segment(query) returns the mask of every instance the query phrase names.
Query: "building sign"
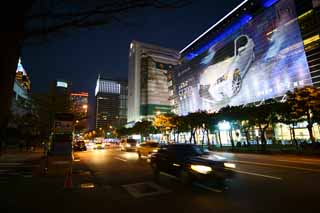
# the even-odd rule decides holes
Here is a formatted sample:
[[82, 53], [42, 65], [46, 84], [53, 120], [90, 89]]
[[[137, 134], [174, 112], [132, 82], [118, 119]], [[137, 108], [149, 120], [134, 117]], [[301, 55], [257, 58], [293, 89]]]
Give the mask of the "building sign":
[[58, 120], [54, 122], [54, 132], [58, 133], [67, 132], [72, 132], [73, 130], [73, 121], [60, 121]]
[[[225, 37], [212, 45], [208, 50], [181, 65], [174, 73], [175, 93], [178, 104], [178, 110], [179, 114], [186, 114], [190, 112], [200, 110], [215, 111], [228, 105], [235, 106], [264, 100], [284, 95], [288, 90], [292, 90], [296, 87], [307, 85], [311, 85], [312, 83], [296, 14], [294, 0], [282, 0], [253, 17], [247, 24], [225, 35]], [[225, 29], [225, 32], [230, 32], [231, 29]]]
[[65, 82], [59, 81], [58, 80], [56, 86], [58, 87], [62, 87], [67, 88], [68, 86], [69, 85]]

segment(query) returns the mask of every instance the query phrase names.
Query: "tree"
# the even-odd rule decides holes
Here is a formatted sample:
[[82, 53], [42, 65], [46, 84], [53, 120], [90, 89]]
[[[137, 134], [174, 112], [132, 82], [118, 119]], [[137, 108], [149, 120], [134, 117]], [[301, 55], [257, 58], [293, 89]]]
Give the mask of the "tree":
[[307, 127], [310, 139], [312, 143], [316, 142], [314, 137], [312, 128], [314, 123], [318, 121], [318, 117], [320, 110], [320, 89], [312, 86], [308, 86], [301, 88], [297, 88], [292, 92], [287, 92], [287, 101], [291, 108], [291, 111], [295, 113], [297, 117], [303, 117], [307, 122]]
[[7, 125], [9, 112], [11, 101], [13, 84], [15, 75], [16, 68], [23, 44], [28, 40], [42, 38], [44, 41], [48, 36], [71, 29], [77, 29], [101, 26], [114, 22], [119, 21], [128, 16], [129, 12], [144, 8], [167, 9], [173, 9], [182, 7], [191, 2], [190, 0], [110, 0], [106, 1], [98, 0], [93, 0], [89, 1], [81, 0], [76, 1], [70, 0], [43, 0], [39, 1], [35, 0], [26, 0], [20, 1], [14, 0], [4, 2], [1, 6], [2, 11], [0, 21], [2, 28], [0, 36], [0, 45], [1, 49], [0, 54], [0, 110], [0, 129], [4, 129]]
[[279, 111], [280, 104], [275, 101], [271, 99], [265, 101], [265, 103], [258, 106], [256, 106], [252, 104], [245, 107], [246, 112], [247, 110], [248, 120], [249, 124], [252, 125], [256, 126], [259, 128], [259, 132], [261, 141], [261, 146], [263, 151], [265, 151], [267, 142], [266, 137], [266, 131], [270, 126], [270, 125], [276, 121], [277, 121], [277, 113], [275, 112]]
[[189, 141], [191, 143], [193, 142], [195, 144], [197, 143], [195, 135], [197, 130], [201, 127], [202, 124], [200, 120], [199, 119], [199, 112], [192, 112], [194, 113], [189, 113], [186, 117], [185, 115], [185, 120], [188, 125], [188, 128], [190, 132], [190, 136]]
[[281, 103], [279, 106], [278, 115], [279, 115], [278, 120], [278, 122], [288, 125], [289, 127], [291, 139], [291, 142], [293, 139], [293, 142], [296, 146], [298, 149], [298, 143], [296, 139], [295, 132], [295, 127], [297, 123], [303, 121], [303, 119], [300, 114], [296, 112], [298, 111], [294, 111], [293, 108], [292, 103], [294, 103], [290, 101], [290, 102]]
[[142, 140], [145, 137], [149, 137], [150, 134], [154, 134], [158, 131], [152, 126], [152, 122], [150, 121], [145, 120], [137, 122], [136, 122], [132, 129], [132, 133], [141, 135]]
[[164, 135], [165, 135], [167, 139], [165, 140], [169, 141], [169, 134], [172, 130], [176, 128], [176, 126], [174, 120], [174, 115], [170, 114], [159, 114], [161, 115], [157, 115], [154, 119], [152, 125], [157, 129]]
[[239, 122], [242, 120], [244, 120], [244, 112], [242, 107], [240, 106], [227, 106], [225, 107], [220, 109], [217, 115], [218, 116], [220, 121], [226, 120], [225, 121], [229, 122], [230, 126], [229, 135], [232, 147], [233, 149], [235, 146], [235, 145], [233, 137], [233, 129], [234, 129], [239, 126]]

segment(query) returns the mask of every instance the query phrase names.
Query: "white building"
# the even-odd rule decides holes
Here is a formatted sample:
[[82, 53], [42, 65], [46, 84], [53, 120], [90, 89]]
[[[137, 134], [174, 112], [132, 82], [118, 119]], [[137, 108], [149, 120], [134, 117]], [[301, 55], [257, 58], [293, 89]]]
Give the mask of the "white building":
[[128, 123], [134, 123], [142, 119], [149, 119], [158, 113], [166, 113], [171, 111], [171, 107], [169, 99], [170, 96], [169, 91], [169, 86], [167, 76], [168, 70], [171, 70], [178, 62], [180, 56], [178, 52], [174, 50], [160, 47], [155, 45], [147, 44], [135, 41], [130, 44], [129, 57], [128, 84]]

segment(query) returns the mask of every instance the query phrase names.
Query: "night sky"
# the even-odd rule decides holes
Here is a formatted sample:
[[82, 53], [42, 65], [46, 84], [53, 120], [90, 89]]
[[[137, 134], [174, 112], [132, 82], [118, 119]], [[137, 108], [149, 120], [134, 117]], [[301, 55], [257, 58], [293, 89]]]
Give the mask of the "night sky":
[[241, 0], [194, 0], [192, 4], [182, 8], [167, 11], [148, 8], [133, 12], [125, 19], [121, 22], [116, 22], [102, 27], [64, 33], [53, 37], [48, 40], [36, 44], [32, 43], [26, 43], [22, 52], [22, 63], [31, 79], [32, 87], [32, 92], [43, 92], [48, 91], [50, 82], [56, 79], [63, 79], [72, 81], [72, 91], [88, 91], [92, 102], [94, 95], [94, 90], [97, 77], [100, 72], [102, 76], [109, 78], [116, 78], [127, 79], [128, 63], [128, 53], [129, 45], [132, 40], [155, 44], [165, 47], [175, 49], [179, 51], [183, 48], [231, 10], [243, 1]]

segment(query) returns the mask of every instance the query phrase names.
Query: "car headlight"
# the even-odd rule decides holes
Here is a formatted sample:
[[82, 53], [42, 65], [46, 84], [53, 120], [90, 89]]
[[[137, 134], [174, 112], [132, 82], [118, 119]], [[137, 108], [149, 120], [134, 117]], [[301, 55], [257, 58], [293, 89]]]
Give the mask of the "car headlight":
[[131, 147], [131, 145], [130, 144], [126, 144], [126, 147]]
[[203, 174], [207, 174], [212, 171], [212, 168], [208, 166], [198, 165], [191, 165], [191, 169], [199, 173]]
[[236, 168], [236, 165], [233, 163], [224, 163], [224, 167], [230, 168], [234, 168], [232, 169]]

